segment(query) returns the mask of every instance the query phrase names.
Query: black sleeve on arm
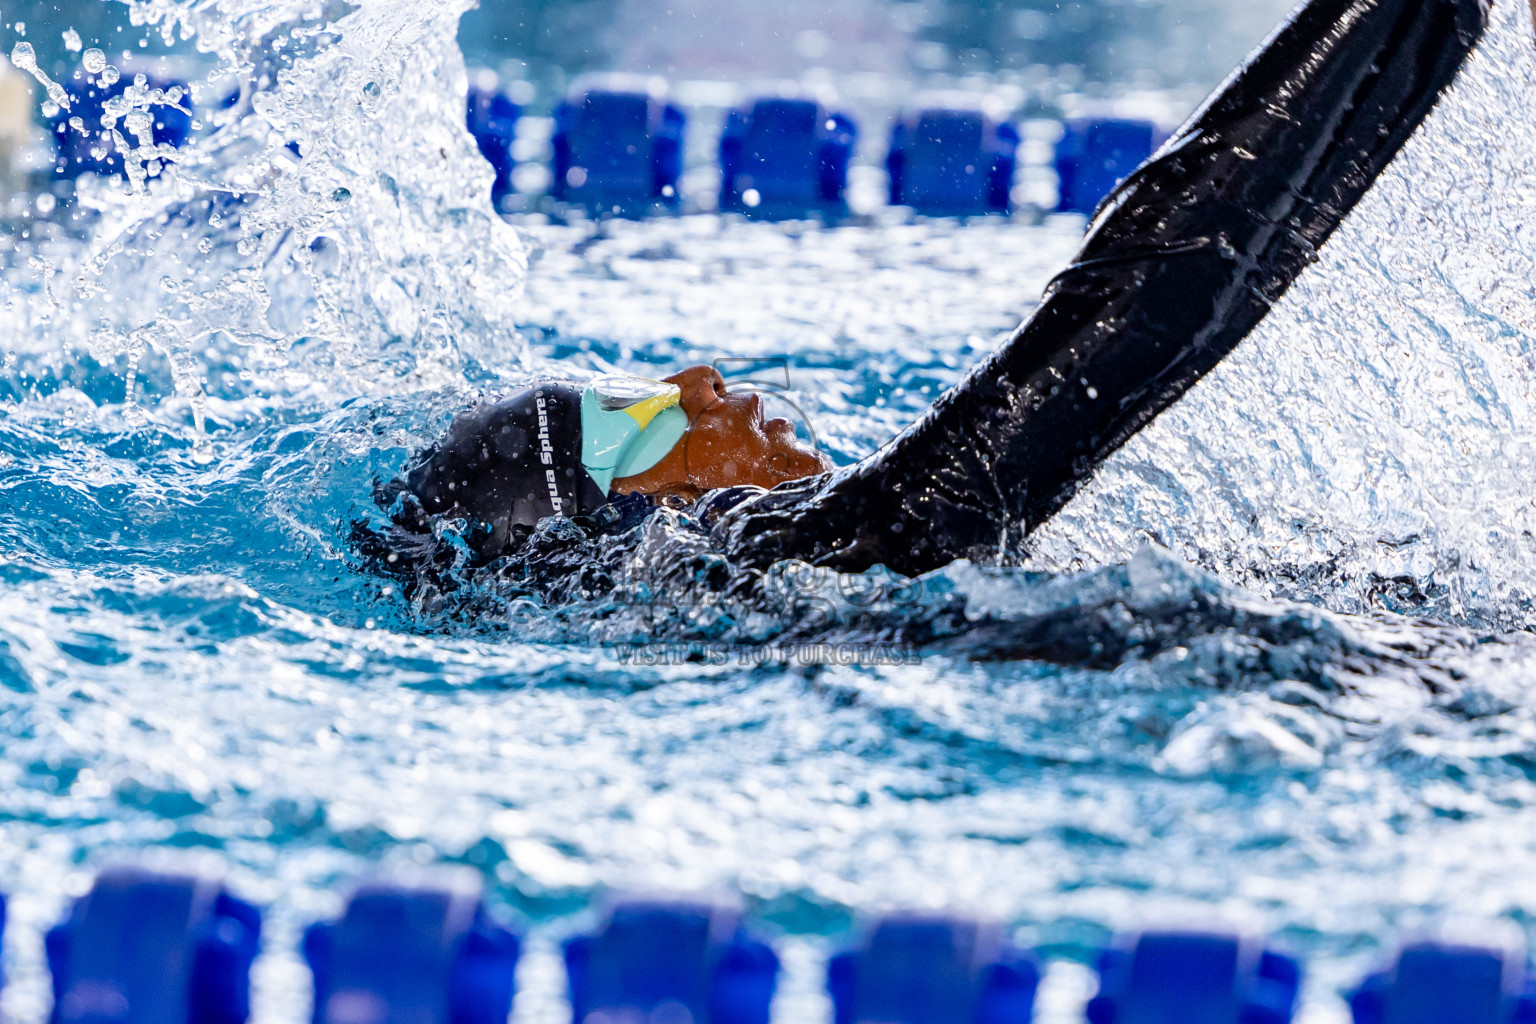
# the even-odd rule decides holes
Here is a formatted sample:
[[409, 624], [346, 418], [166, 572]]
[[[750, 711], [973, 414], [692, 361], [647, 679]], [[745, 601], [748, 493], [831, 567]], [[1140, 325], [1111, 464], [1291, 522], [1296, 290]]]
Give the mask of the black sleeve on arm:
[[841, 471], [782, 486], [728, 514], [716, 530], [737, 559], [760, 566], [788, 557], [855, 571], [879, 564], [913, 575], [963, 557], [993, 557], [1011, 530], [1027, 533], [1057, 512], [1099, 463], [1209, 371], [1264, 317], [1419, 125], [1454, 78], [1486, 27], [1487, 0], [1307, 0], [1158, 153], [1104, 201], [1074, 262], [1051, 283], [1033, 317], [913, 425], [875, 454]]

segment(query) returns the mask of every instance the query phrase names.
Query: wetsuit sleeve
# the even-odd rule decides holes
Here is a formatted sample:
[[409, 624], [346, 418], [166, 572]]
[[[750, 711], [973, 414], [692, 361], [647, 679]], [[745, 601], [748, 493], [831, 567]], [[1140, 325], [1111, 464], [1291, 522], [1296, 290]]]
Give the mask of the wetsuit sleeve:
[[961, 558], [995, 555], [1013, 531], [1029, 532], [1060, 508], [1099, 463], [1209, 371], [1266, 315], [1427, 115], [1457, 73], [1487, 25], [1487, 0], [1310, 0], [1299, 8], [1168, 142], [1102, 204], [1073, 263], [1050, 284], [1037, 310], [1007, 342], [936, 403], [923, 418], [874, 455], [840, 472], [786, 485], [731, 511], [716, 533], [740, 561], [761, 565], [789, 556], [853, 571], [879, 563], [912, 575]]

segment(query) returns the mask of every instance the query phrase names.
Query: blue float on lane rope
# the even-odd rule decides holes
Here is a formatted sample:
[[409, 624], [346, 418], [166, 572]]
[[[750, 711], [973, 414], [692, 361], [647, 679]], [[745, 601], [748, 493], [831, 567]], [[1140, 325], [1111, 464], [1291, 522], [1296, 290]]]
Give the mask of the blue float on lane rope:
[[901, 117], [895, 125], [886, 164], [889, 175], [891, 205], [906, 205], [920, 213], [938, 215], [1008, 214], [1011, 209], [1011, 192], [1020, 137], [1013, 124], [994, 119], [979, 110], [931, 108]]
[[52, 1024], [242, 1024], [249, 1017], [249, 971], [258, 949], [261, 923], [258, 909], [228, 893], [217, 876], [162, 873], [134, 867], [103, 870], [89, 893], [74, 902], [66, 918], [46, 935], [46, 950], [53, 983]]
[[480, 152], [492, 166], [494, 173], [491, 195], [493, 206], [500, 210], [503, 199], [512, 192], [512, 173], [515, 167], [513, 152], [517, 122], [522, 109], [502, 92], [471, 86], [467, 93], [466, 125]]
[[564, 945], [574, 1024], [594, 1024], [631, 1020], [689, 1021], [693, 1024], [767, 1024], [779, 963], [774, 951], [744, 932], [739, 911], [705, 902], [631, 900], [612, 905], [604, 924], [595, 934], [573, 937]]
[[677, 207], [686, 117], [679, 108], [645, 92], [614, 89], [592, 89], [573, 95], [555, 109], [555, 130], [551, 140], [554, 156], [551, 195], [557, 200], [583, 206], [595, 214], [638, 214], [656, 206]]
[[1536, 1024], [1536, 991], [1523, 953], [1519, 950], [1421, 940], [1405, 944], [1385, 970], [1369, 975], [1349, 997], [1355, 1024]]
[[1092, 213], [1103, 199], [1151, 155], [1156, 143], [1156, 130], [1151, 121], [1101, 118], [1069, 120], [1063, 125], [1063, 135], [1056, 148], [1055, 165], [1059, 181], [1058, 211]]
[[834, 1024], [1029, 1024], [1040, 973], [1038, 962], [1030, 955], [1011, 946], [999, 925], [962, 918], [914, 914], [888, 916], [875, 924], [858, 947], [835, 956], [828, 965], [828, 987], [834, 1003]]
[[1087, 1005], [1088, 1024], [1286, 1024], [1291, 1018], [1301, 973], [1296, 961], [1267, 949], [1260, 940], [1228, 933], [1189, 931], [1143, 932], [1100, 956], [1100, 992]]
[[722, 175], [720, 209], [768, 218], [805, 216], [814, 213], [835, 216], [846, 211], [845, 192], [849, 165], [857, 135], [856, 125], [848, 115], [831, 111], [813, 100], [788, 98], [759, 98], [749, 107], [729, 112], [719, 148]]
[[505, 1024], [513, 1003], [515, 970], [520, 950], [518, 936], [488, 919], [479, 876], [469, 869], [434, 871], [412, 880], [382, 880], [363, 883], [353, 892], [339, 921], [312, 925], [304, 936], [304, 954], [314, 975], [314, 1024]]

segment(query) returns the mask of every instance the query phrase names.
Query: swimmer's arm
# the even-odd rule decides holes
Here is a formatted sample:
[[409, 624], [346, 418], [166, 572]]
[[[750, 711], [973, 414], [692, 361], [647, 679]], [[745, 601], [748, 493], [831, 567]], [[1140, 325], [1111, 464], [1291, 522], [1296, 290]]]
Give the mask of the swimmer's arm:
[[1217, 364], [1270, 310], [1419, 125], [1451, 82], [1486, 26], [1487, 0], [1309, 0], [1235, 73], [1168, 143], [1103, 202], [1076, 259], [1049, 287], [1038, 309], [1007, 343], [940, 399], [923, 418], [876, 454], [839, 473], [781, 487], [725, 517], [719, 529], [724, 543], [744, 562], [762, 564], [790, 556], [853, 571], [881, 563], [908, 574], [1000, 551], [1012, 530], [1026, 533], [1056, 513], [1100, 462]]

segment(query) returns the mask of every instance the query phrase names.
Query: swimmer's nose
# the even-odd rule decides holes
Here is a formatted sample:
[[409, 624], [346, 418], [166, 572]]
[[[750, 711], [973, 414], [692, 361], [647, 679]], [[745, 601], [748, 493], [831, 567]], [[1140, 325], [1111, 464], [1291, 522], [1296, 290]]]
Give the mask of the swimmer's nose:
[[685, 369], [665, 380], [678, 386], [682, 392], [681, 403], [684, 411], [690, 420], [725, 396], [725, 385], [723, 376], [712, 366], [699, 365]]

